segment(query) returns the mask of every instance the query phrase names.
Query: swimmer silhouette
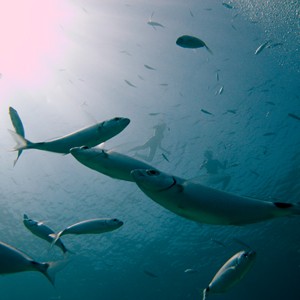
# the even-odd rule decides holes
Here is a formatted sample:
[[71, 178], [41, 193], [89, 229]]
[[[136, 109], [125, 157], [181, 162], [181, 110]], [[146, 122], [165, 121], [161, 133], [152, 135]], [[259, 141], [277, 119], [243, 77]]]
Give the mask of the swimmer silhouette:
[[143, 155], [136, 153], [136, 157], [137, 156], [147, 161], [152, 161], [156, 152], [158, 148], [167, 153], [168, 154], [170, 154], [170, 152], [162, 147], [161, 143], [164, 136], [164, 132], [166, 128], [167, 127], [165, 123], [161, 123], [154, 126], [154, 135], [147, 141], [142, 145], [138, 146], [137, 146], [129, 150], [129, 152], [134, 151], [144, 150], [149, 148], [149, 152], [148, 156]]
[[226, 189], [231, 179], [230, 175], [223, 173], [219, 174], [219, 169], [225, 170], [227, 162], [226, 161], [223, 165], [219, 160], [213, 158], [213, 152], [207, 149], [204, 153], [205, 158], [206, 158], [200, 167], [200, 171], [204, 168], [206, 169], [207, 173], [209, 176], [207, 179], [208, 183], [213, 184], [223, 183], [223, 189]]

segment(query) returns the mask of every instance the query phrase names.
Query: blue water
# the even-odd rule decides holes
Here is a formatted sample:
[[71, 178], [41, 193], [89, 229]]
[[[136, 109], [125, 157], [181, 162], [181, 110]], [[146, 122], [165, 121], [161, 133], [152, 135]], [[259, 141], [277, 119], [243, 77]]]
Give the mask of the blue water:
[[[153, 126], [163, 122], [168, 124], [162, 144], [170, 153], [166, 161], [158, 149], [151, 164], [164, 171], [185, 178], [196, 178], [206, 173], [199, 170], [206, 150], [211, 150], [216, 158], [232, 167], [225, 171], [232, 176], [227, 191], [265, 199], [279, 199], [284, 202], [299, 202], [300, 190], [300, 121], [287, 114], [291, 113], [300, 117], [299, 80], [299, 16], [300, 6], [299, 1], [252, 1], [227, 1], [231, 9], [216, 0], [106, 1], [69, 1], [70, 9], [77, 15], [77, 23], [64, 29], [65, 39], [72, 45], [66, 58], [53, 67], [53, 80], [46, 85], [35, 90], [16, 90], [15, 95], [1, 104], [0, 174], [1, 180], [0, 240], [19, 248], [38, 261], [62, 259], [60, 249], [52, 249], [49, 253], [49, 244], [33, 235], [22, 225], [23, 214], [44, 222], [56, 231], [81, 220], [97, 217], [115, 217], [125, 222], [119, 230], [101, 235], [69, 236], [63, 237], [64, 244], [75, 253], [70, 264], [56, 276], [56, 289], [38, 271], [0, 276], [1, 300], [28, 299], [32, 300], [51, 299], [76, 300], [117, 299], [201, 299], [202, 291], [225, 261], [244, 247], [233, 240], [239, 239], [257, 251], [257, 258], [254, 266], [241, 282], [223, 295], [211, 295], [210, 299], [286, 299], [300, 299], [300, 217], [281, 218], [242, 227], [211, 226], [186, 220], [166, 210], [148, 198], [132, 183], [115, 180], [91, 170], [80, 164], [71, 156], [33, 150], [24, 151], [16, 166], [12, 166], [17, 153], [7, 151], [15, 144], [5, 129], [12, 128], [7, 107], [12, 106], [20, 113], [28, 139], [35, 141], [41, 141], [66, 134], [89, 124], [118, 116], [130, 117], [131, 123], [122, 133], [105, 143], [105, 147], [130, 155], [129, 149], [146, 142], [153, 134]], [[178, 47], [174, 41], [184, 33], [202, 38], [213, 51], [213, 55], [204, 49], [191, 50]], [[253, 54], [259, 45], [267, 41], [276, 46], [263, 49], [258, 55]], [[147, 22], [153, 12], [152, 20], [165, 26], [153, 29]], [[187, 268], [195, 269], [196, 273], [184, 273]], [[145, 64], [156, 70], [146, 69]], [[126, 80], [137, 87], [129, 86]], [[202, 109], [212, 114], [203, 113]]]

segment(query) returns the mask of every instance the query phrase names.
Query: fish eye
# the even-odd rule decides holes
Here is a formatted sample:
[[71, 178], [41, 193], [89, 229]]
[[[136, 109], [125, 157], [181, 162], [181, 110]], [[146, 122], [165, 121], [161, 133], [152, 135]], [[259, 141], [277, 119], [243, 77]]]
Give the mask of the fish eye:
[[87, 146], [84, 146], [80, 147], [80, 149], [89, 149], [89, 147]]
[[112, 220], [115, 222], [119, 221], [115, 218], [115, 219]]
[[152, 175], [159, 175], [159, 172], [155, 170], [147, 170], [147, 172], [146, 170], [147, 174], [151, 176]]
[[122, 118], [118, 117], [115, 117], [114, 120], [116, 121], [118, 121]]

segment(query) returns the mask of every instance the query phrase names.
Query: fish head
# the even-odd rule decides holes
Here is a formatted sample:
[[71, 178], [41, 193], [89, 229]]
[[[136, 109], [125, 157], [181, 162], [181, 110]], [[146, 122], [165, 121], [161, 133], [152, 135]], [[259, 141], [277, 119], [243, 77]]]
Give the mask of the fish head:
[[25, 213], [24, 216], [23, 222], [26, 227], [29, 228], [36, 226], [37, 226], [38, 222], [29, 218], [28, 217]]
[[126, 128], [130, 122], [130, 119], [122, 117], [115, 117], [115, 118], [99, 123], [97, 129], [101, 136], [107, 136], [107, 140], [108, 139], [118, 134]]
[[120, 220], [116, 218], [114, 218], [106, 220], [107, 226], [108, 224], [111, 229], [112, 227], [112, 230], [116, 229], [120, 227], [124, 224], [123, 221]]
[[239, 265], [248, 265], [249, 267], [254, 263], [256, 256], [256, 252], [253, 250], [248, 250], [246, 251], [242, 251], [239, 253], [238, 262]]
[[137, 184], [142, 190], [147, 190], [153, 192], [158, 192], [166, 190], [176, 184], [176, 179], [172, 176], [154, 169], [138, 169], [132, 171], [131, 174], [134, 180]]

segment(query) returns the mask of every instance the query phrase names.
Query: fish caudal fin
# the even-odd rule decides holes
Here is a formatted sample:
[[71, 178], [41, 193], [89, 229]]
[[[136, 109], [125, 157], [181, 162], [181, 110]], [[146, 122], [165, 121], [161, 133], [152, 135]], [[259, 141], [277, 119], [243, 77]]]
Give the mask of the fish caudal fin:
[[299, 203], [295, 204], [282, 202], [274, 202], [273, 204], [279, 209], [278, 212], [281, 215], [300, 215], [300, 205]]
[[50, 281], [53, 286], [55, 285], [55, 277], [56, 273], [66, 267], [66, 266], [70, 261], [66, 259], [58, 261], [41, 263], [33, 261], [32, 260], [32, 264], [35, 269], [45, 275], [46, 278]]
[[59, 239], [63, 232], [64, 231], [61, 231], [56, 234], [54, 233], [49, 235], [52, 239], [53, 237], [53, 240], [50, 247], [51, 248], [54, 246]]
[[[9, 132], [12, 136], [17, 144], [13, 149], [13, 151], [20, 151], [25, 149], [32, 148], [34, 144], [34, 143], [31, 142], [24, 137], [17, 133], [13, 131], [8, 129]], [[19, 155], [20, 157], [20, 152]]]

